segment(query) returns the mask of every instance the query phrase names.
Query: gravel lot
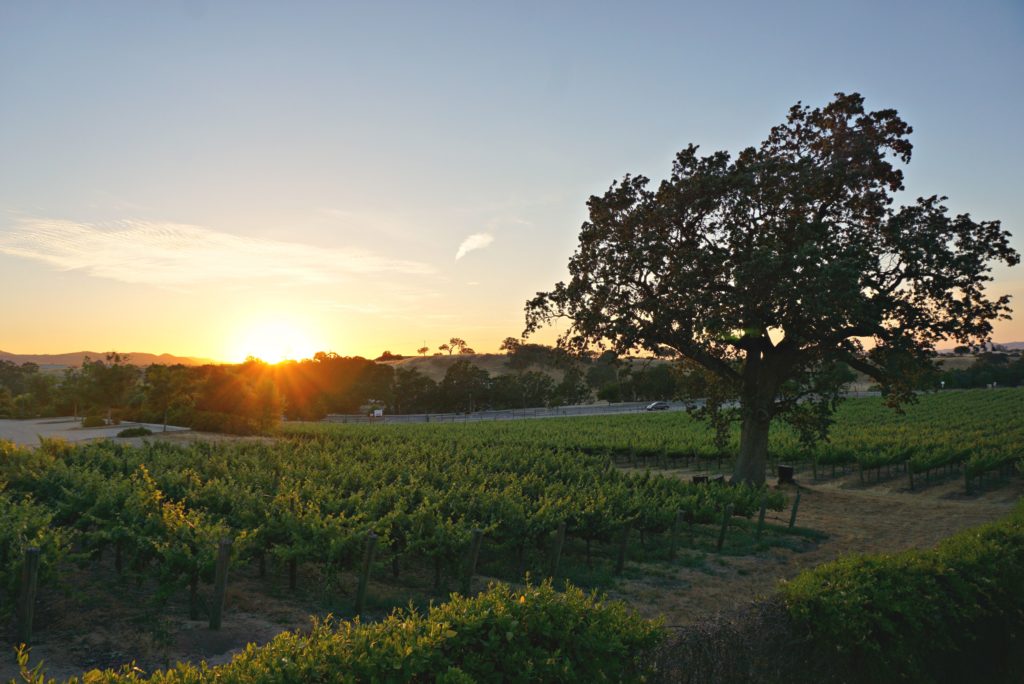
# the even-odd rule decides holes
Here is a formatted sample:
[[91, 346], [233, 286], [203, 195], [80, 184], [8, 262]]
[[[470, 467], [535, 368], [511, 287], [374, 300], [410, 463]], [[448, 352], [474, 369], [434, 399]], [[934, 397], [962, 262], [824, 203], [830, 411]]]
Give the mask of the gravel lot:
[[[123, 422], [119, 425], [91, 428], [81, 428], [80, 419], [70, 417], [31, 419], [24, 420], [0, 419], [0, 439], [11, 441], [18, 445], [29, 446], [38, 446], [40, 437], [65, 439], [69, 442], [77, 442], [113, 438], [121, 431], [130, 427], [146, 427], [155, 433], [163, 432], [163, 426], [158, 424]], [[167, 426], [167, 432], [180, 432], [190, 430], [182, 427]]]

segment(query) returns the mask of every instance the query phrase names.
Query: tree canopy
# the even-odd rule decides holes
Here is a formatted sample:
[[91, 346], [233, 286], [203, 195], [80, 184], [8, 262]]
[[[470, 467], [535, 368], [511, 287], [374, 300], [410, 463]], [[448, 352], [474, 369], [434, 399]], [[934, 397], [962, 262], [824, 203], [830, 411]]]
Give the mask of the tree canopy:
[[700, 156], [694, 144], [677, 154], [670, 177], [654, 187], [647, 177], [628, 175], [588, 201], [589, 219], [581, 228], [578, 247], [569, 262], [570, 278], [526, 303], [526, 335], [559, 316], [571, 321], [559, 345], [582, 352], [595, 346], [623, 353], [638, 349], [688, 360], [707, 372], [740, 400], [741, 444], [733, 479], [762, 483], [770, 422], [781, 415], [800, 425], [822, 424], [838, 397], [842, 363], [877, 380], [894, 404], [910, 399], [918, 375], [932, 367], [936, 342], [948, 340], [969, 344], [989, 338], [994, 320], [1009, 317], [1009, 298], [986, 293], [993, 261], [1013, 265], [1020, 261], [999, 221], [975, 221], [967, 214], [951, 216], [939, 195], [922, 198], [907, 206], [893, 207], [894, 194], [904, 189], [900, 167], [911, 160], [910, 128], [892, 108], [867, 113], [861, 95], [840, 93], [823, 108], [796, 104], [758, 147]]

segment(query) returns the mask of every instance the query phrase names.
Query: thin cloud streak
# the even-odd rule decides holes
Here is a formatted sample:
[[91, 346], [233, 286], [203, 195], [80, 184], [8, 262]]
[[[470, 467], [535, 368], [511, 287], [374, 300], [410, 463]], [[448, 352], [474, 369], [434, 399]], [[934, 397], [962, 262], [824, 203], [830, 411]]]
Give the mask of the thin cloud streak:
[[491, 244], [494, 240], [494, 236], [488, 233], [477, 233], [467, 236], [460, 245], [456, 254], [455, 260], [459, 260], [470, 252], [485, 248]]
[[130, 283], [171, 287], [221, 281], [268, 279], [301, 284], [322, 284], [341, 281], [350, 276], [383, 273], [427, 274], [435, 272], [430, 266], [419, 262], [386, 258], [363, 250], [321, 247], [300, 243], [242, 237], [193, 225], [135, 220], [126, 220], [105, 224], [93, 224], [51, 219], [32, 218], [19, 220], [13, 228], [0, 233], [0, 253], [43, 262], [62, 270], [81, 270], [92, 276]]

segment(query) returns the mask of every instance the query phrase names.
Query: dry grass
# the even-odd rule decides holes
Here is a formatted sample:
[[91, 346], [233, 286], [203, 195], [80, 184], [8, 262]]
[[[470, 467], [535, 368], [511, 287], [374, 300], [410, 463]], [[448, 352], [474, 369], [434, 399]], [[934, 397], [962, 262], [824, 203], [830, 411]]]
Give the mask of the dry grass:
[[[962, 530], [998, 519], [1010, 511], [1024, 491], [1024, 480], [1016, 478], [995, 489], [970, 497], [964, 495], [962, 479], [957, 478], [914, 492], [907, 491], [904, 478], [863, 486], [854, 474], [832, 481], [803, 485], [797, 526], [825, 532], [829, 536], [822, 540], [804, 540], [790, 548], [777, 546], [749, 555], [706, 556], [703, 563], [690, 567], [672, 568], [667, 577], [663, 564], [650, 568], [661, 576], [651, 580], [640, 563], [632, 571], [643, 578], [623, 582], [612, 595], [629, 603], [647, 617], [663, 616], [669, 625], [687, 625], [711, 614], [731, 612], [748, 605], [757, 598], [770, 595], [780, 580], [792, 578], [801, 571], [850, 553], [894, 552], [914, 548], [928, 548]], [[788, 512], [769, 514], [768, 521], [788, 525]], [[678, 591], [658, 590], [667, 584], [686, 588]], [[685, 478], [689, 474], [678, 470], [674, 473]], [[795, 488], [788, 487], [792, 499]]]

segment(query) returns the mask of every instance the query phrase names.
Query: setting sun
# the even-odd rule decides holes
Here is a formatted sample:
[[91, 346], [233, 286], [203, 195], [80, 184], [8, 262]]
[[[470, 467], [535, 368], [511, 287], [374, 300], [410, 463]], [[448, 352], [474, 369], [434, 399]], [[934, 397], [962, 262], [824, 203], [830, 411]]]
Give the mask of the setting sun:
[[246, 328], [235, 344], [232, 356], [239, 361], [251, 356], [272, 364], [292, 359], [310, 358], [317, 350], [308, 332], [300, 325], [292, 321], [280, 319], [254, 324]]

